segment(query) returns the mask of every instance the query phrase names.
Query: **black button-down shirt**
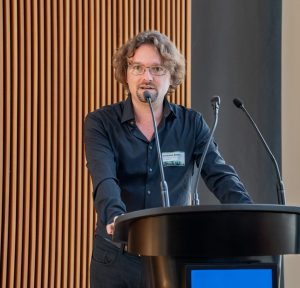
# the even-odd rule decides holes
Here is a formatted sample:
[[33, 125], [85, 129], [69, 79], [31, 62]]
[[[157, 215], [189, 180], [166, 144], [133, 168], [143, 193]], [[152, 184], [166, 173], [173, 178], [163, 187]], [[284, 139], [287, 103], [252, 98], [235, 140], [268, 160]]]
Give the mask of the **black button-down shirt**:
[[[93, 181], [95, 207], [98, 215], [96, 233], [105, 235], [105, 225], [112, 222], [114, 217], [123, 213], [149, 208], [162, 206], [162, 201], [160, 184], [161, 180], [155, 138], [149, 142], [135, 124], [134, 113], [130, 95], [126, 101], [104, 107], [88, 114], [85, 123], [85, 138], [87, 165]], [[164, 166], [165, 177], [169, 190], [170, 205], [190, 205], [191, 179], [195, 162], [199, 161], [209, 136], [210, 131], [201, 114], [192, 110], [178, 105], [172, 104], [165, 99], [164, 103], [163, 118], [158, 128], [159, 138]], [[203, 165], [201, 175], [208, 187], [222, 203], [251, 203], [251, 200], [235, 171], [231, 166], [227, 165], [219, 153], [214, 141], [210, 146]]]

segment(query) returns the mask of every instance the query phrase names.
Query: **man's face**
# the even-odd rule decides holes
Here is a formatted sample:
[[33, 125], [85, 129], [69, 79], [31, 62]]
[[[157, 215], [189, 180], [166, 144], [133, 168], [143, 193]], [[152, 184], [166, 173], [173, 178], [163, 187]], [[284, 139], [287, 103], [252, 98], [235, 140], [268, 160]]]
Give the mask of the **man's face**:
[[170, 85], [170, 79], [171, 79], [169, 71], [163, 67], [163, 65], [161, 57], [155, 46], [148, 44], [143, 44], [136, 50], [134, 56], [129, 59], [129, 66], [127, 70], [127, 83], [134, 102], [136, 101], [147, 102], [144, 98], [144, 92], [148, 90], [151, 95], [152, 102], [158, 105], [162, 103], [165, 96], [166, 95]]

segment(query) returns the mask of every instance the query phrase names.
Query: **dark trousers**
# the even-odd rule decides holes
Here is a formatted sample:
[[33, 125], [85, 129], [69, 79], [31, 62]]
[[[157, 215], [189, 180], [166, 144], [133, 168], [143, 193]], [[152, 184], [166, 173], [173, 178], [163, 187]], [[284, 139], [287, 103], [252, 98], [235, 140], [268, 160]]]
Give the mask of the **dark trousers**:
[[99, 236], [96, 236], [93, 245], [93, 251], [90, 269], [90, 284], [91, 288], [145, 288], [144, 279], [144, 275], [141, 257], [128, 253], [103, 238]]

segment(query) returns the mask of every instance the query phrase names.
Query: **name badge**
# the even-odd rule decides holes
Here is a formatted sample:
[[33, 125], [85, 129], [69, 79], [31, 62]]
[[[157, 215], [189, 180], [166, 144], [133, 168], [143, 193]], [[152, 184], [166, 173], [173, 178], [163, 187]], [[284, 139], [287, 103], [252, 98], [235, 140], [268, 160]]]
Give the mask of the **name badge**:
[[166, 166], [185, 166], [185, 152], [176, 151], [174, 152], [164, 152], [162, 153], [162, 157], [163, 165]]

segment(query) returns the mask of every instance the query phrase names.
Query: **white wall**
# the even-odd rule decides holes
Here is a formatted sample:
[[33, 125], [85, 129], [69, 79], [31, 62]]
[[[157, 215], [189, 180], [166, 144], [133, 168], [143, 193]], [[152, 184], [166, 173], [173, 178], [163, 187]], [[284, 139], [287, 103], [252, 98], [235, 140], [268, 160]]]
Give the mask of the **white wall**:
[[[283, 177], [285, 185], [287, 205], [295, 205], [300, 206], [300, 116], [300, 30], [300, 19], [299, 15], [300, 11], [300, 0], [282, 0], [283, 13], [282, 24], [282, 112], [282, 161]], [[300, 288], [300, 255], [290, 255], [285, 257], [285, 288]]]

